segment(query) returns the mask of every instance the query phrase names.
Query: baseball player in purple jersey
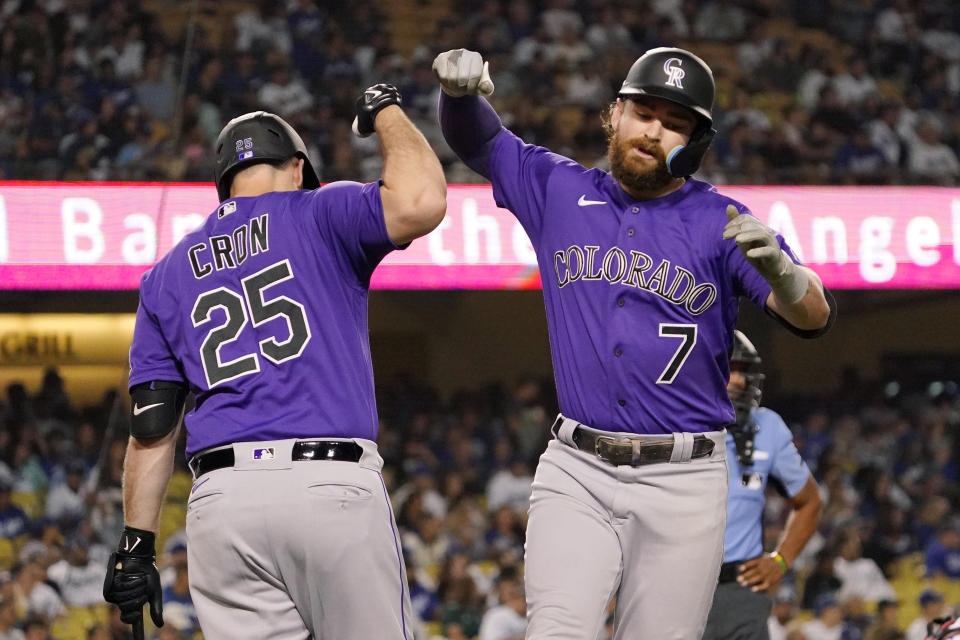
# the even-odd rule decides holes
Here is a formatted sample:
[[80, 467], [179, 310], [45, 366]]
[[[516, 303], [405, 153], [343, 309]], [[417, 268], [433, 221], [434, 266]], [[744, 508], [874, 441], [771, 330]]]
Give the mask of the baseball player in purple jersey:
[[541, 458], [534, 481], [527, 532], [525, 566], [529, 624], [527, 638], [596, 638], [609, 600], [616, 595], [615, 633], [617, 640], [694, 640], [702, 634], [722, 560], [727, 484], [724, 429], [735, 417], [726, 389], [731, 343], [741, 295], [748, 298], [802, 337], [825, 333], [834, 313], [818, 276], [796, 262], [785, 242], [738, 203], [718, 193], [711, 185], [691, 178], [712, 139], [713, 76], [706, 64], [687, 50], [662, 48], [648, 51], [634, 63], [606, 116], [611, 172], [584, 167], [547, 149], [526, 144], [504, 127], [484, 96], [495, 88], [481, 54], [461, 49], [439, 54], [433, 65], [442, 88], [439, 119], [447, 143], [469, 167], [491, 180], [496, 203], [514, 212], [535, 247], [541, 272], [555, 377], [561, 412], [552, 428], [555, 437]]
[[185, 416], [186, 452], [195, 480], [188, 502], [186, 526], [191, 593], [205, 637], [239, 639], [412, 640], [409, 598], [394, 518], [380, 472], [382, 464], [375, 442], [378, 424], [367, 327], [367, 295], [372, 272], [385, 255], [437, 227], [446, 210], [446, 181], [435, 153], [402, 111], [400, 94], [391, 85], [375, 85], [358, 98], [354, 130], [360, 135], [378, 133], [385, 157], [382, 180], [372, 183], [336, 182], [322, 187], [298, 134], [278, 116], [258, 111], [231, 120], [218, 137], [216, 182], [221, 202], [202, 227], [187, 236], [143, 276], [130, 360], [131, 429], [124, 474], [125, 531], [105, 577], [104, 598], [119, 604], [124, 621], [142, 625], [142, 606], [147, 602], [155, 624], [162, 624], [159, 578], [154, 563], [154, 539], [188, 391], [196, 394], [195, 408]]

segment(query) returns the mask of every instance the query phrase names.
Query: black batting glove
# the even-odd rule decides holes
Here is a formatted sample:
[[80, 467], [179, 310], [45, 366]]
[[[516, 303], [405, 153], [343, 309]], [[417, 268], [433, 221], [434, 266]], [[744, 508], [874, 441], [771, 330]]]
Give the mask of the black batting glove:
[[387, 106], [402, 104], [402, 96], [395, 86], [388, 84], [377, 84], [366, 89], [356, 102], [356, 115], [352, 127], [355, 134], [360, 137], [368, 137], [375, 132], [374, 123], [377, 113]]
[[121, 613], [121, 619], [124, 623], [133, 624], [142, 618], [144, 605], [149, 603], [151, 618], [157, 627], [163, 627], [162, 608], [162, 591], [159, 574], [155, 562], [155, 533], [130, 527], [125, 527], [117, 550], [111, 554], [104, 583], [103, 594], [106, 601], [117, 605]]

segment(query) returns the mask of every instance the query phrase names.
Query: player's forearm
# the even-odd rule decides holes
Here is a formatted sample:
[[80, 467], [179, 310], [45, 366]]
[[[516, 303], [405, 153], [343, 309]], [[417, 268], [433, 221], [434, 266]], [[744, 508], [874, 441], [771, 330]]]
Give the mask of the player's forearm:
[[133, 437], [129, 438], [124, 464], [123, 485], [124, 519], [126, 526], [156, 532], [161, 508], [172, 473], [176, 443], [180, 427], [163, 437], [153, 440], [140, 440]]
[[375, 125], [382, 147], [384, 158], [381, 193], [384, 202], [385, 212], [392, 220], [388, 220], [388, 229], [395, 241], [406, 242], [430, 232], [441, 222], [446, 211], [446, 180], [438, 158], [423, 135], [398, 106], [393, 105], [385, 108], [377, 114]]
[[767, 306], [796, 328], [810, 331], [824, 328], [828, 323], [831, 311], [819, 277], [809, 268], [797, 265], [796, 269], [802, 269], [807, 276], [807, 288], [805, 294], [798, 300], [794, 302], [787, 302], [779, 295], [776, 289], [772, 290], [767, 300]]
[[803, 489], [792, 501], [793, 509], [788, 518], [781, 541], [777, 549], [786, 562], [788, 567], [793, 565], [796, 558], [816, 531], [820, 520], [823, 506], [817, 485], [811, 478]]
[[493, 151], [494, 141], [503, 128], [500, 118], [487, 100], [478, 96], [466, 96], [454, 98], [441, 91], [438, 114], [441, 130], [448, 145], [467, 166], [486, 178], [490, 180], [490, 158]]

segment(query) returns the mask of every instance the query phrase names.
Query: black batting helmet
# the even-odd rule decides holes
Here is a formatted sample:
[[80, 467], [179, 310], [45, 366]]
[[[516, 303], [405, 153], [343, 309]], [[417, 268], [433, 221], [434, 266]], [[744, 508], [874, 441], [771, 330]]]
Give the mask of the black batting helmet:
[[220, 201], [229, 199], [232, 177], [238, 170], [254, 164], [266, 162], [284, 162], [296, 156], [304, 160], [303, 177], [303, 189], [313, 189], [320, 186], [320, 179], [310, 161], [304, 142], [292, 127], [279, 116], [262, 110], [241, 115], [227, 123], [220, 133], [216, 143], [217, 162], [215, 180]]
[[618, 98], [625, 99], [646, 95], [666, 99], [694, 111], [699, 123], [686, 146], [677, 147], [668, 153], [667, 164], [670, 173], [676, 177], [692, 175], [697, 169], [716, 132], [713, 128], [712, 109], [715, 96], [715, 83], [711, 69], [702, 59], [690, 52], [679, 48], [662, 47], [649, 50], [636, 60], [629, 70], [618, 94]]

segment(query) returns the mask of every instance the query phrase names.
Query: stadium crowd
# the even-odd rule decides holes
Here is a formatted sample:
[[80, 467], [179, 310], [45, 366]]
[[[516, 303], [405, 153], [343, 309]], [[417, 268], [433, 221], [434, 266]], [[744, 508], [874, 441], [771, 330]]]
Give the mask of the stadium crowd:
[[[878, 640], [922, 639], [923, 622], [960, 606], [960, 528], [957, 454], [960, 443], [960, 395], [954, 385], [935, 385], [923, 393], [905, 393], [871, 384], [844, 387], [832, 398], [821, 398], [812, 409], [784, 411], [799, 448], [822, 488], [826, 506], [819, 530], [778, 589], [771, 624], [791, 640], [831, 638]], [[497, 385], [461, 391], [446, 399], [414, 379], [398, 378], [379, 386], [380, 449], [401, 535], [413, 604], [421, 624], [417, 638], [501, 640], [522, 636], [525, 609], [522, 576], [525, 517], [534, 468], [557, 408], [551, 381], [525, 377], [509, 387]], [[0, 628], [0, 638], [127, 639], [130, 631], [102, 601], [101, 591], [108, 549], [123, 528], [120, 487], [125, 442], [127, 408], [112, 391], [97, 406], [74, 409], [58, 373], [51, 368], [34, 394], [18, 384], [9, 385], [0, 407]], [[170, 640], [200, 637], [190, 599], [183, 525], [191, 482], [181, 447], [158, 534], [167, 624], [153, 637]], [[765, 515], [765, 536], [771, 549], [784, 526], [788, 503], [771, 490]]]
[[[590, 166], [604, 166], [606, 145], [599, 114], [614, 97], [628, 67], [641, 52], [652, 47], [682, 45], [703, 56], [714, 69], [719, 89], [714, 121], [719, 134], [699, 176], [715, 184], [958, 184], [960, 177], [960, 15], [953, 0], [659, 0], [471, 0], [404, 0], [389, 4], [366, 0], [343, 3], [326, 0], [200, 1], [198, 24], [191, 30], [184, 3], [161, 0], [5, 0], [0, 9], [0, 178], [12, 179], [210, 181], [213, 169], [212, 145], [223, 122], [240, 113], [260, 109], [276, 111], [303, 133], [323, 180], [377, 178], [380, 168], [375, 139], [357, 140], [349, 133], [355, 96], [373, 82], [389, 82], [401, 87], [407, 110], [442, 155], [451, 183], [481, 180], [458, 162], [443, 142], [436, 126], [437, 85], [429, 68], [436, 53], [461, 46], [481, 51], [488, 60], [497, 89], [493, 100], [505, 123], [527, 141], [544, 145]], [[423, 37], [413, 41], [398, 35], [416, 28]]]

